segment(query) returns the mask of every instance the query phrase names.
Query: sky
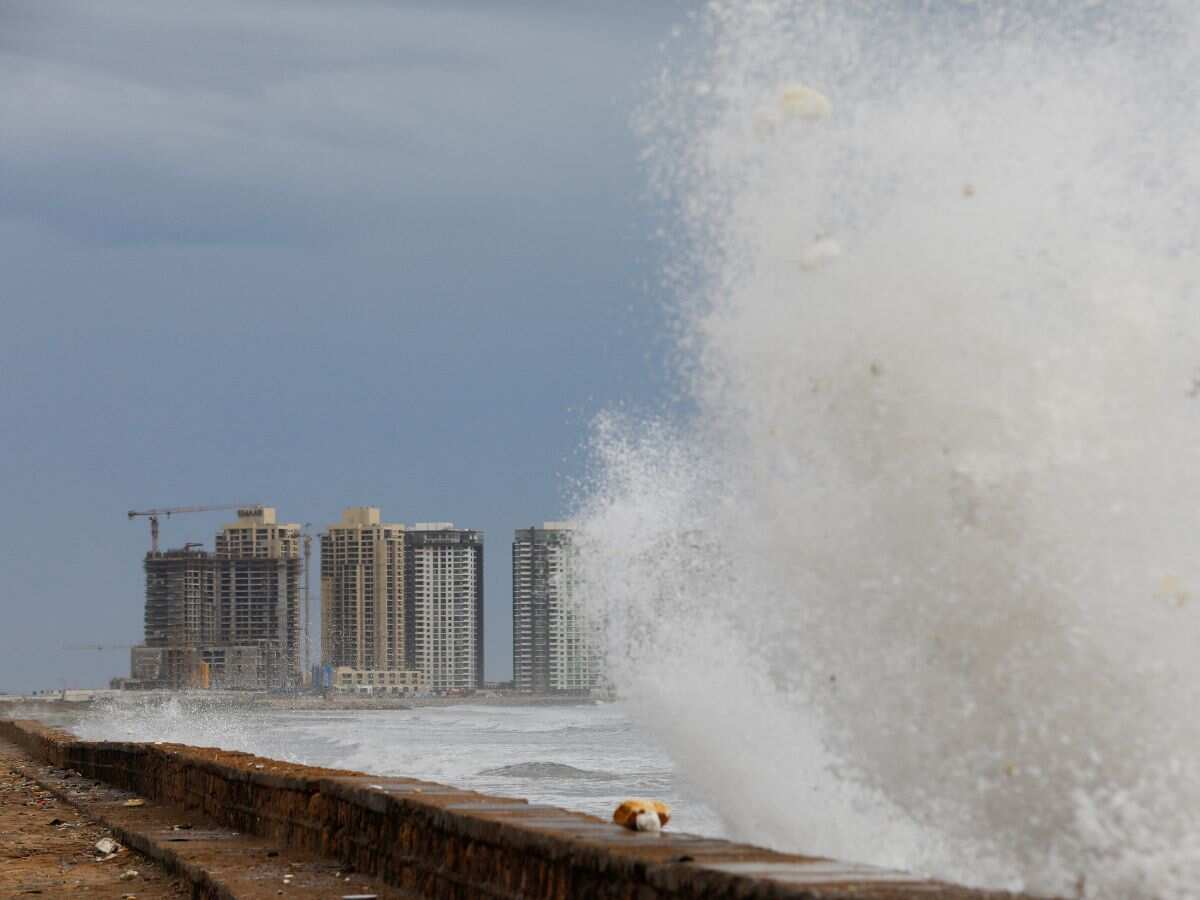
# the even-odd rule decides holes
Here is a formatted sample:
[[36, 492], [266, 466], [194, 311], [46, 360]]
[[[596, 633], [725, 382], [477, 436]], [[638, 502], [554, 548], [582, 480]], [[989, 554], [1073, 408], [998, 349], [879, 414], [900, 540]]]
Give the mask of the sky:
[[[450, 521], [486, 534], [486, 676], [505, 680], [511, 673], [511, 530], [569, 514], [572, 484], [586, 476], [588, 425], [602, 410], [657, 411], [672, 402], [655, 212], [631, 119], [663, 61], [662, 44], [690, 12], [685, 2], [533, 3], [214, 0], [201, 4], [156, 0], [0, 0], [0, 676], [0, 691], [102, 686], [128, 671], [128, 650], [141, 637], [147, 524], [124, 516], [132, 508], [253, 502], [277, 506], [281, 520], [327, 527], [350, 505], [379, 505], [387, 522]], [[162, 524], [165, 546], [212, 539], [228, 512], [175, 517]], [[81, 642], [118, 646], [108, 651], [63, 650]]]

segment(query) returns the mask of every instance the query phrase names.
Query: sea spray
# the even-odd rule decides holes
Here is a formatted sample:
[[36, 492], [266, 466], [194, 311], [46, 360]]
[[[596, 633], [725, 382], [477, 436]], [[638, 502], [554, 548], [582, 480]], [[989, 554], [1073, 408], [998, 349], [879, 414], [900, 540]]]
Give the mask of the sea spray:
[[584, 597], [605, 627], [611, 678], [692, 781], [703, 786], [736, 836], [784, 847], [909, 868], [968, 882], [1088, 897], [1186, 897], [1200, 881], [1200, 564], [1194, 544], [1200, 510], [1200, 320], [1196, 310], [1200, 221], [1200, 29], [1190, 3], [747, 2], [710, 4], [696, 27], [707, 51], [669, 66], [643, 116], [649, 169], [674, 219], [668, 280], [678, 304], [680, 377], [696, 411], [688, 421], [645, 424], [603, 418], [596, 431], [596, 479], [580, 510]]

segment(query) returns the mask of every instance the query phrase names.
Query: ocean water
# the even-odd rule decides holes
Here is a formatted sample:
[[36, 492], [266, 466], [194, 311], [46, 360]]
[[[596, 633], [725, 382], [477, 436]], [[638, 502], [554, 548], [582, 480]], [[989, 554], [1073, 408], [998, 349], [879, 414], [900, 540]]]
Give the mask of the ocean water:
[[303, 711], [267, 710], [186, 696], [161, 702], [124, 698], [99, 710], [61, 721], [84, 739], [176, 742], [238, 750], [299, 763], [356, 770], [372, 774], [421, 778], [498, 795], [521, 797], [608, 818], [622, 799], [636, 795], [661, 799], [673, 807], [672, 829], [710, 835], [724, 834], [720, 819], [676, 773], [673, 764], [654, 739], [636, 726], [618, 703], [526, 706], [460, 705], [402, 710]]

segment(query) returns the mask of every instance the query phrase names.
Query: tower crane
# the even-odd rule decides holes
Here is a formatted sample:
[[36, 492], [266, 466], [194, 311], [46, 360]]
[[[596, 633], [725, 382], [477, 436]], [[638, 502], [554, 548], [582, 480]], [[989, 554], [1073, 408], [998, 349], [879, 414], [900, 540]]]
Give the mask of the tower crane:
[[159, 518], [180, 514], [250, 508], [255, 509], [261, 508], [261, 504], [226, 504], [224, 505], [159, 508], [139, 511], [135, 510], [128, 511], [127, 515], [128, 519], [132, 520], [137, 517], [148, 517], [150, 524], [151, 546], [151, 553], [157, 553], [159, 549]]

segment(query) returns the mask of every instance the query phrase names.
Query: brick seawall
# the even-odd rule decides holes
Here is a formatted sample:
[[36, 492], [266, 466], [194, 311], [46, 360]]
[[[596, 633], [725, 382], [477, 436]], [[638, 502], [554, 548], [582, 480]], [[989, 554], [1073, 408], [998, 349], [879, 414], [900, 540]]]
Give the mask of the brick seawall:
[[0, 720], [0, 735], [42, 761], [162, 803], [197, 810], [237, 831], [258, 835], [291, 849], [327, 857], [430, 900], [478, 898], [661, 900], [668, 898], [794, 898], [798, 900], [997, 900], [1016, 896], [1008, 893], [972, 890], [885, 870], [813, 857], [778, 853], [756, 847], [667, 831], [661, 835], [637, 834], [588, 815], [416, 780], [302, 766], [237, 752], [169, 744], [83, 741], [34, 721]]

